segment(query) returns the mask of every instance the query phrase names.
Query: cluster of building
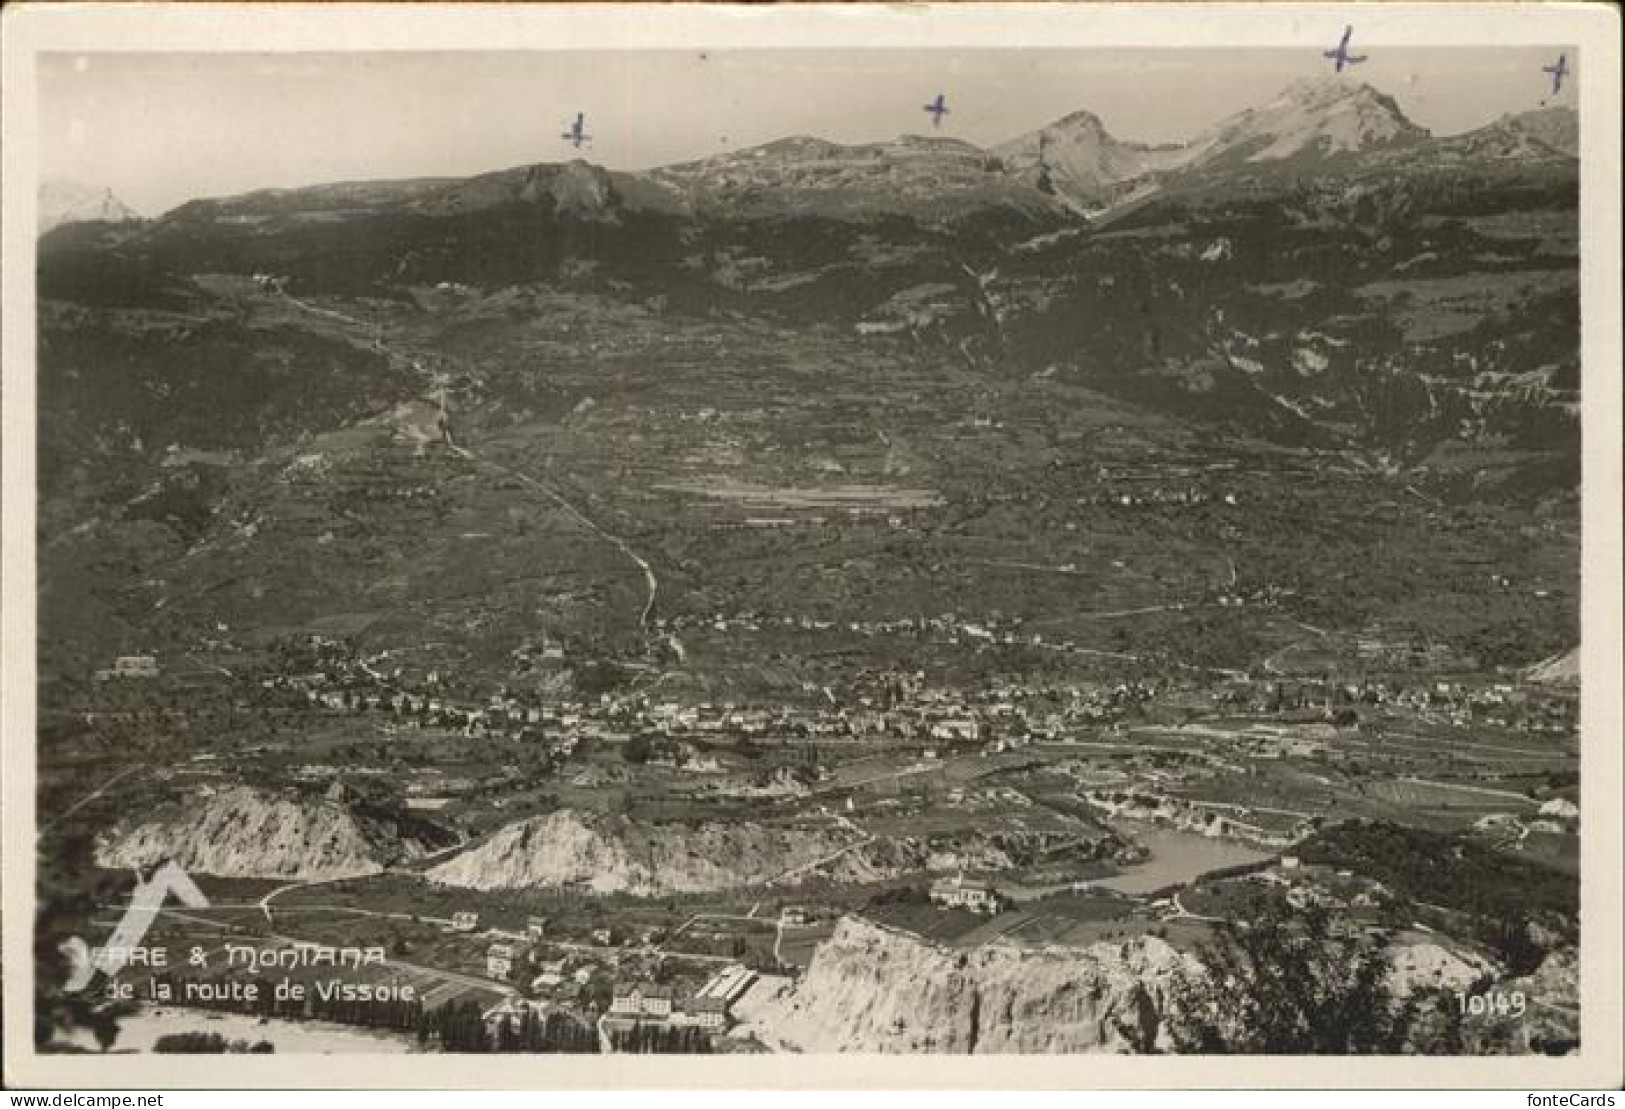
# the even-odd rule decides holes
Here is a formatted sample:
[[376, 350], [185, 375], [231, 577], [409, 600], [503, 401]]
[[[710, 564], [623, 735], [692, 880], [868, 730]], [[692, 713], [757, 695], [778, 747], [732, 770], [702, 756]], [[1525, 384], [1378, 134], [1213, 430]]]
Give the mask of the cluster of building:
[[665, 984], [642, 981], [616, 984], [608, 1016], [625, 1020], [659, 1022], [718, 1031], [725, 1030], [731, 1019], [733, 1006], [756, 980], [756, 973], [741, 965], [732, 965], [715, 975], [692, 995], [679, 999], [672, 987]]
[[932, 902], [945, 908], [956, 908], [978, 913], [997, 914], [1005, 904], [1005, 900], [995, 886], [988, 882], [966, 878], [962, 873], [935, 881], [930, 888], [929, 895]]
[[1578, 700], [1572, 694], [1510, 683], [1436, 679], [1407, 684], [1393, 679], [1364, 679], [1348, 681], [1317, 679], [1237, 680], [1215, 694], [1216, 702], [1271, 714], [1306, 712], [1313, 718], [1331, 719], [1341, 709], [1357, 709], [1361, 706], [1399, 708], [1437, 717], [1457, 725], [1483, 724], [1539, 732], [1569, 732], [1577, 725]]
[[[424, 676], [420, 690], [401, 688], [402, 674], [381, 672], [378, 659], [349, 657], [333, 642], [320, 644], [318, 669], [264, 678], [264, 687], [299, 693], [309, 705], [336, 712], [392, 714], [403, 727], [428, 726], [544, 744], [559, 758], [568, 758], [583, 740], [622, 742], [636, 736], [677, 741], [773, 739], [857, 743], [875, 740], [915, 740], [937, 745], [985, 743], [1003, 736], [1007, 745], [1023, 740], [1062, 741], [1080, 727], [1112, 722], [1128, 707], [1154, 698], [1156, 687], [1133, 682], [1097, 687], [1012, 686], [974, 690], [924, 687], [922, 673], [894, 672], [859, 676], [858, 688], [838, 702], [832, 690], [808, 689], [810, 704], [748, 705], [729, 702], [686, 702], [604, 696], [595, 701], [542, 701], [503, 690], [479, 700], [451, 696], [435, 672]], [[954, 626], [961, 635], [1003, 642], [1012, 635], [999, 621], [971, 625], [946, 616], [919, 619], [920, 626]], [[538, 648], [545, 657], [563, 651], [550, 643]]]
[[1193, 487], [1175, 488], [1154, 486], [1146, 488], [1103, 489], [1081, 500], [1090, 505], [1115, 507], [1194, 506], [1217, 502], [1233, 508], [1239, 504], [1236, 493], [1228, 491], [1218, 493]]
[[158, 678], [161, 672], [156, 657], [151, 655], [116, 656], [111, 667], [97, 670], [94, 675], [97, 681]]

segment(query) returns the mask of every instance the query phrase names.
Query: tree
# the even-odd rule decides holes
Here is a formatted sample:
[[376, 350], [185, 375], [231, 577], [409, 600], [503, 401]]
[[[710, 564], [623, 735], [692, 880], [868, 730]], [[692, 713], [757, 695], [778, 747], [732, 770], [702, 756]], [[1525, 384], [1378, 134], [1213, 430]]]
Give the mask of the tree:
[[1547, 953], [1532, 935], [1528, 918], [1520, 913], [1488, 921], [1483, 927], [1484, 939], [1504, 963], [1510, 976], [1519, 977], [1534, 973], [1543, 961]]
[[651, 754], [651, 745], [647, 737], [636, 733], [627, 740], [622, 750], [622, 754], [625, 761], [636, 764], [646, 763]]
[[92, 1024], [91, 1030], [100, 1050], [105, 1053], [111, 1048], [116, 1041], [120, 1030], [116, 1020], [101, 1020]]
[[1169, 1003], [1168, 1028], [1177, 1051], [1206, 1054], [1352, 1054], [1400, 1052], [1418, 1021], [1419, 1001], [1399, 1002], [1388, 988], [1389, 940], [1337, 933], [1326, 910], [1314, 906], [1298, 911], [1278, 897], [1251, 923], [1228, 921], [1217, 926], [1215, 939], [1197, 949], [1202, 971], [1178, 976]]
[[166, 1034], [157, 1038], [151, 1050], [156, 1053], [193, 1054], [225, 1054], [229, 1046], [222, 1035], [214, 1032], [185, 1032]]
[[64, 947], [94, 916], [98, 905], [117, 902], [120, 892], [114, 879], [98, 876], [90, 835], [76, 828], [41, 836], [37, 878], [37, 912], [34, 931], [35, 996], [34, 1001], [34, 1040], [38, 1050], [55, 1050], [57, 1037], [76, 1028], [88, 1029], [104, 1052], [116, 1042], [120, 1019], [128, 1014], [128, 1008], [105, 1001], [106, 978], [98, 974], [87, 989], [71, 993], [64, 988], [72, 970]]

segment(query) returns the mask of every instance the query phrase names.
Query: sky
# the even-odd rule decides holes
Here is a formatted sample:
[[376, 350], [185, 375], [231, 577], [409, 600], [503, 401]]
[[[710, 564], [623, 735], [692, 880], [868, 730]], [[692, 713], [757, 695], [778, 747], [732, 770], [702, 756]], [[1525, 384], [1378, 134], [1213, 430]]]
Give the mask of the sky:
[[[614, 169], [637, 170], [707, 156], [801, 133], [843, 142], [867, 142], [932, 131], [924, 106], [941, 93], [950, 111], [936, 132], [990, 147], [1082, 108], [1095, 112], [1118, 139], [1147, 142], [1184, 141], [1234, 112], [1266, 102], [1295, 79], [1332, 73], [1317, 50], [759, 50], [712, 52], [412, 52], [324, 54], [52, 54], [39, 57], [40, 174], [106, 187], [145, 216], [157, 215], [189, 199], [336, 181], [463, 175], [578, 156], [561, 134], [580, 111], [591, 139], [578, 155]], [[1509, 47], [1383, 49], [1348, 73], [1394, 97], [1411, 120], [1441, 135], [1469, 130], [1512, 112], [1576, 102], [1572, 75], [1557, 98], [1542, 67], [1556, 60], [1551, 49]]]

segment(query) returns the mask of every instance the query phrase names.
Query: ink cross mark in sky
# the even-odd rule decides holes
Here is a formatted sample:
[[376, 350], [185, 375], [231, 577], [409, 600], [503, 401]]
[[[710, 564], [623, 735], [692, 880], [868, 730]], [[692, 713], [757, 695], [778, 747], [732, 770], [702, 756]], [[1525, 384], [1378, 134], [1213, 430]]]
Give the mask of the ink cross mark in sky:
[[577, 149], [591, 140], [591, 136], [585, 132], [584, 113], [578, 112], [569, 129], [561, 134], [561, 138], [570, 143]]
[[1348, 52], [1349, 45], [1352, 34], [1352, 25], [1346, 27], [1339, 43], [1335, 49], [1323, 52], [1325, 57], [1334, 61], [1336, 73], [1341, 73], [1345, 67], [1362, 63], [1367, 60], [1366, 56], [1352, 55]]
[[946, 105], [944, 95], [939, 93], [934, 101], [924, 106], [924, 111], [933, 116], [933, 128], [939, 127], [943, 116], [950, 113], [950, 109]]
[[1566, 62], [1566, 54], [1562, 54], [1554, 64], [1542, 67], [1542, 71], [1552, 77], [1552, 95], [1556, 97], [1561, 91], [1563, 81], [1569, 72]]

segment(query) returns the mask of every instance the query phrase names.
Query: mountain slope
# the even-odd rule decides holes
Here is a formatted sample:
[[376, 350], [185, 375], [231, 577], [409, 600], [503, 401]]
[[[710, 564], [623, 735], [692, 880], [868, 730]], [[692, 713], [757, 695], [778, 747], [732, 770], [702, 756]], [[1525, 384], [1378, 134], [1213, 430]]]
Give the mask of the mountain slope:
[[1269, 102], [1228, 118], [1194, 141], [1188, 167], [1208, 171], [1223, 168], [1257, 167], [1259, 163], [1274, 163], [1299, 171], [1336, 156], [1421, 145], [1430, 137], [1428, 132], [1410, 121], [1392, 98], [1368, 85], [1339, 78], [1311, 78], [1294, 82]]
[[1571, 109], [1555, 107], [1501, 117], [1488, 125], [1463, 134], [1442, 139], [1436, 144], [1439, 150], [1455, 157], [1487, 159], [1528, 159], [1545, 160], [1578, 157], [1578, 115]]
[[245, 786], [234, 786], [160, 811], [145, 821], [132, 821], [103, 838], [97, 846], [97, 863], [107, 867], [146, 867], [171, 858], [190, 871], [225, 876], [322, 880], [376, 873], [395, 860], [421, 853], [424, 845], [402, 835], [391, 823], [360, 815], [333, 801], [294, 800], [273, 792]]

